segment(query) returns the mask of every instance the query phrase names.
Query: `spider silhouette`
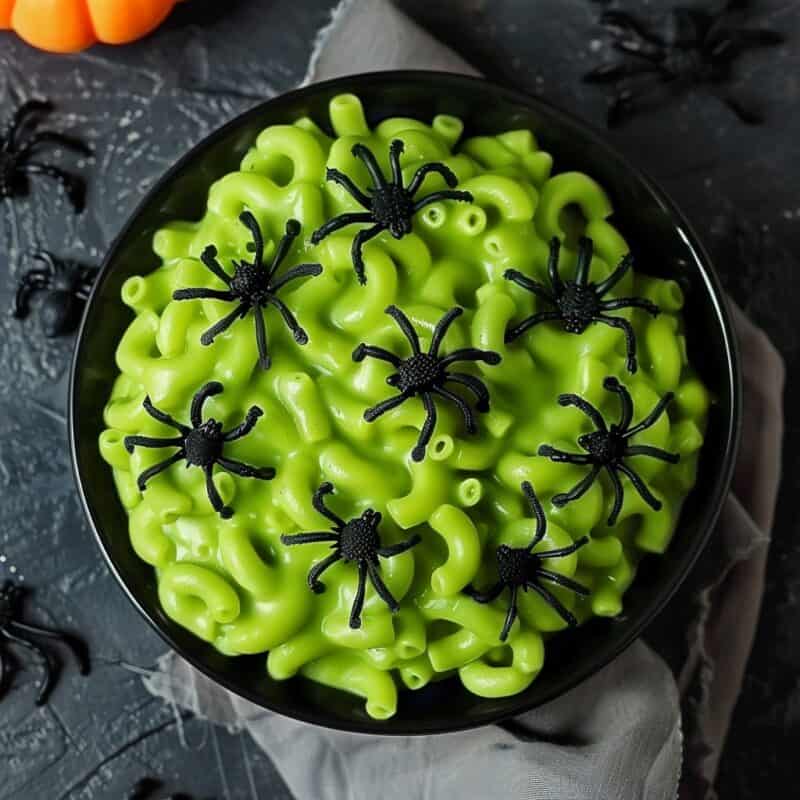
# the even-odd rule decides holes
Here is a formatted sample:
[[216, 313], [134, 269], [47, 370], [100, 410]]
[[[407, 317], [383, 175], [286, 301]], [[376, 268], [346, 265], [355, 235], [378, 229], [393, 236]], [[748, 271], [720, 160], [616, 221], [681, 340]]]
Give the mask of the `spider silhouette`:
[[741, 27], [740, 13], [749, 6], [748, 0], [729, 0], [718, 8], [709, 10], [681, 7], [674, 8], [666, 18], [664, 28], [659, 33], [649, 29], [633, 15], [621, 10], [607, 10], [601, 15], [600, 22], [612, 36], [614, 48], [626, 56], [621, 60], [595, 68], [584, 76], [585, 82], [615, 85], [615, 91], [609, 104], [608, 126], [618, 125], [632, 109], [636, 100], [661, 84], [682, 88], [705, 85], [746, 124], [754, 124], [764, 121], [758, 113], [748, 109], [729, 91], [721, 86], [732, 77], [734, 62], [745, 50], [782, 43], [785, 37], [774, 31], [758, 28]]
[[457, 406], [463, 416], [468, 433], [475, 434], [477, 427], [473, 411], [464, 399], [445, 387], [446, 382], [461, 384], [476, 396], [476, 409], [481, 413], [489, 411], [489, 392], [481, 380], [463, 372], [451, 372], [448, 368], [458, 361], [480, 361], [490, 365], [497, 365], [502, 358], [498, 353], [469, 347], [456, 350], [445, 356], [439, 356], [439, 348], [450, 326], [464, 311], [457, 306], [445, 313], [436, 324], [427, 354], [421, 351], [419, 338], [408, 317], [397, 306], [391, 305], [385, 310], [394, 320], [411, 345], [413, 355], [403, 359], [381, 347], [360, 343], [351, 356], [358, 363], [368, 356], [389, 362], [398, 370], [386, 379], [387, 383], [399, 390], [397, 394], [364, 411], [364, 420], [371, 422], [411, 397], [419, 396], [426, 411], [426, 418], [420, 431], [417, 443], [412, 452], [412, 459], [417, 462], [422, 461], [436, 423], [437, 416], [434, 395], [448, 400]]
[[631, 267], [633, 258], [628, 253], [608, 277], [599, 283], [589, 282], [589, 273], [593, 250], [592, 239], [580, 237], [575, 278], [571, 280], [561, 280], [558, 268], [560, 241], [553, 236], [550, 243], [550, 253], [547, 265], [551, 286], [547, 286], [526, 276], [517, 270], [509, 269], [503, 274], [506, 279], [533, 293], [552, 306], [554, 310], [536, 312], [505, 332], [505, 342], [512, 342], [532, 327], [540, 323], [550, 321], [561, 321], [566, 332], [580, 335], [593, 323], [600, 323], [622, 330], [626, 339], [627, 369], [634, 374], [637, 369], [635, 334], [630, 323], [624, 318], [609, 316], [606, 312], [631, 307], [640, 308], [654, 316], [660, 313], [658, 306], [645, 298], [627, 297], [604, 300], [604, 296], [621, 280]]
[[361, 614], [364, 602], [367, 576], [377, 593], [394, 614], [399, 610], [399, 606], [381, 577], [379, 557], [390, 558], [409, 550], [421, 540], [417, 533], [405, 541], [387, 546], [381, 544], [379, 529], [382, 518], [381, 513], [368, 508], [359, 516], [346, 521], [325, 506], [324, 497], [334, 491], [333, 484], [326, 482], [319, 486], [312, 498], [313, 508], [333, 523], [332, 530], [281, 535], [281, 540], [285, 545], [330, 542], [333, 552], [313, 566], [308, 575], [308, 585], [313, 592], [318, 594], [325, 591], [325, 586], [320, 580], [320, 576], [335, 563], [341, 560], [347, 563], [356, 563], [358, 568], [358, 582], [349, 620], [350, 628], [357, 629], [361, 627]]
[[47, 251], [37, 251], [32, 254], [32, 258], [43, 264], [44, 268], [31, 268], [19, 278], [12, 315], [18, 319], [24, 319], [30, 312], [30, 297], [37, 292], [45, 292], [45, 298], [39, 311], [39, 315], [45, 335], [51, 338], [73, 331], [79, 321], [84, 304], [88, 297], [97, 274], [97, 269], [72, 260], [59, 260]]
[[517, 599], [519, 590], [526, 591], [530, 589], [538, 594], [571, 626], [577, 625], [577, 619], [554, 594], [541, 584], [543, 580], [565, 587], [582, 596], [588, 596], [589, 590], [577, 581], [545, 568], [544, 561], [569, 555], [588, 543], [588, 537], [584, 536], [569, 546], [546, 551], [533, 552], [533, 548], [545, 537], [547, 526], [545, 515], [531, 484], [526, 481], [520, 485], [536, 521], [536, 531], [534, 537], [526, 547], [511, 547], [502, 543], [496, 550], [497, 582], [484, 592], [479, 591], [470, 585], [465, 588], [464, 592], [479, 603], [489, 603], [496, 599], [506, 587], [510, 589], [509, 607], [500, 636], [500, 641], [505, 641], [517, 615]]
[[69, 634], [30, 624], [22, 621], [24, 589], [10, 580], [6, 580], [0, 588], [0, 698], [4, 693], [9, 675], [7, 657], [3, 647], [9, 643], [19, 645], [33, 652], [40, 658], [45, 670], [44, 678], [40, 685], [36, 705], [44, 705], [54, 686], [58, 673], [59, 665], [50, 652], [37, 643], [36, 638], [43, 638], [66, 645], [70, 649], [78, 663], [81, 675], [88, 675], [90, 671], [90, 664], [86, 646], [75, 637]]
[[185, 459], [187, 467], [200, 467], [205, 473], [207, 494], [212, 507], [224, 519], [230, 518], [234, 511], [224, 504], [213, 482], [213, 469], [215, 464], [226, 471], [241, 477], [271, 480], [276, 473], [272, 467], [254, 467], [223, 456], [224, 444], [248, 435], [264, 412], [259, 407], [253, 406], [249, 409], [243, 422], [229, 431], [223, 432], [221, 423], [212, 418], [202, 421], [202, 408], [207, 399], [222, 392], [224, 387], [218, 382], [207, 382], [193, 397], [190, 413], [191, 427], [178, 422], [168, 414], [154, 407], [149, 397], [145, 397], [142, 406], [151, 417], [179, 431], [179, 436], [168, 438], [133, 435], [125, 437], [124, 446], [130, 454], [137, 446], [151, 448], [177, 447], [178, 451], [168, 458], [144, 470], [137, 478], [137, 486], [143, 493], [149, 480], [180, 460]]
[[34, 159], [34, 155], [42, 145], [50, 143], [83, 155], [90, 155], [91, 151], [83, 142], [61, 133], [47, 130], [34, 131], [36, 123], [34, 116], [51, 112], [54, 106], [49, 101], [29, 100], [20, 106], [13, 115], [10, 122], [0, 136], [0, 198], [27, 195], [29, 177], [41, 175], [59, 181], [76, 213], [84, 208], [84, 184], [82, 179], [66, 172], [60, 168]]
[[[469, 192], [452, 190], [459, 183], [456, 175], [445, 165], [439, 162], [428, 162], [417, 170], [406, 188], [403, 184], [400, 156], [404, 151], [404, 143], [398, 138], [390, 142], [389, 153], [392, 175], [391, 181], [385, 178], [373, 153], [364, 145], [359, 143], [353, 146], [352, 154], [363, 161], [373, 181], [373, 186], [368, 188], [366, 193], [359, 189], [352, 180], [338, 169], [327, 168], [326, 179], [340, 185], [366, 210], [362, 212], [344, 213], [333, 218], [312, 233], [311, 242], [316, 245], [331, 233], [352, 224], [365, 223], [373, 225], [359, 231], [353, 239], [351, 251], [354, 269], [361, 285], [366, 283], [365, 267], [362, 252], [363, 245], [383, 231], [388, 231], [395, 239], [399, 239], [412, 231], [412, 217], [424, 207], [440, 200], [450, 199], [459, 201], [472, 202], [473, 197]], [[418, 200], [413, 199], [429, 173], [439, 173], [450, 189], [434, 192]]]
[[575, 394], [561, 394], [557, 400], [562, 407], [574, 406], [583, 412], [596, 425], [596, 430], [579, 436], [578, 443], [586, 453], [568, 453], [546, 445], [539, 446], [538, 453], [556, 462], [591, 466], [589, 473], [568, 492], [555, 495], [552, 499], [554, 505], [561, 507], [585, 494], [601, 471], [605, 469], [614, 489], [615, 500], [607, 522], [609, 526], [615, 525], [625, 497], [618, 473], [626, 475], [643, 500], [656, 511], [660, 510], [662, 504], [650, 491], [641, 478], [623, 459], [635, 456], [648, 456], [672, 464], [678, 463], [680, 456], [652, 446], [630, 444], [630, 438], [651, 427], [662, 415], [673, 398], [673, 392], [666, 393], [648, 415], [632, 428], [633, 406], [629, 391], [613, 375], [604, 379], [603, 386], [609, 392], [616, 393], [619, 398], [621, 409], [619, 421], [608, 426], [599, 411], [589, 402]]
[[259, 364], [264, 369], [268, 369], [271, 362], [267, 348], [267, 334], [262, 309], [271, 304], [277, 309], [298, 344], [303, 345], [308, 342], [308, 336], [291, 311], [277, 295], [284, 286], [298, 278], [321, 275], [322, 268], [319, 264], [305, 263], [291, 268], [279, 278], [274, 278], [276, 273], [301, 229], [300, 223], [292, 218], [286, 222], [285, 234], [280, 241], [270, 264], [265, 266], [263, 259], [264, 251], [263, 237], [257, 221], [251, 212], [245, 210], [239, 217], [240, 222], [247, 227], [254, 240], [248, 244], [248, 251], [255, 253], [253, 262], [233, 261], [234, 271], [233, 277], [228, 275], [217, 260], [217, 248], [213, 245], [208, 245], [201, 255], [201, 262], [228, 287], [227, 291], [207, 288], [189, 288], [176, 290], [173, 294], [174, 300], [213, 299], [237, 303], [237, 307], [201, 335], [202, 345], [210, 345], [218, 335], [228, 329], [236, 320], [244, 317], [252, 309], [254, 313], [256, 339], [259, 353]]

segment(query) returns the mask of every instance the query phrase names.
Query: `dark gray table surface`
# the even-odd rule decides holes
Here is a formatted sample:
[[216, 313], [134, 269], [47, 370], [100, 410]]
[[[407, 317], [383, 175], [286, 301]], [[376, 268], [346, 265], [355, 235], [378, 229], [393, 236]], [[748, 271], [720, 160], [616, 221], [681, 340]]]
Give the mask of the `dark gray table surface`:
[[[45, 341], [33, 318], [23, 325], [0, 314], [0, 557], [0, 581], [13, 565], [36, 592], [30, 614], [42, 622], [81, 630], [92, 648], [94, 671], [84, 679], [69, 662], [48, 706], [33, 706], [39, 671], [26, 658], [0, 708], [0, 800], [120, 799], [138, 778], [151, 774], [198, 798], [290, 798], [269, 760], [246, 735], [219, 730], [195, 719], [183, 719], [146, 693], [134, 668], [150, 668], [165, 647], [132, 608], [102, 562], [79, 507], [70, 473], [65, 424], [66, 373], [73, 340]], [[670, 190], [711, 248], [730, 292], [771, 335], [788, 362], [786, 467], [772, 549], [763, 619], [720, 774], [723, 798], [782, 796], [794, 784], [796, 748], [800, 735], [800, 521], [798, 514], [800, 422], [799, 341], [800, 278], [792, 254], [800, 253], [800, 102], [800, 2], [785, 0], [757, 0], [759, 21], [786, 32], [789, 43], [742, 59], [737, 85], [764, 110], [767, 123], [747, 128], [705, 92], [683, 96], [609, 134], [611, 141]], [[261, 99], [294, 87], [303, 76], [314, 34], [328, 16], [332, 0], [192, 0], [155, 35], [128, 48], [97, 47], [76, 57], [52, 57], [32, 50], [8, 34], [0, 35], [0, 117], [9, 114], [20, 96], [43, 95], [58, 101], [60, 123], [90, 139], [96, 154], [82, 169], [90, 178], [88, 210], [80, 217], [71, 216], [59, 193], [39, 184], [28, 199], [0, 206], [0, 308], [10, 306], [15, 277], [27, 264], [24, 254], [35, 245], [97, 263], [137, 201], [174, 159], [220, 124]], [[604, 116], [604, 92], [581, 84], [578, 76], [607, 55], [607, 41], [596, 24], [598, 6], [585, 0], [400, 0], [400, 5], [492, 77], [526, 89], [600, 125]], [[673, 3], [628, 1], [625, 5], [657, 15]], [[656, 633], [669, 627], [672, 604], [656, 624]]]

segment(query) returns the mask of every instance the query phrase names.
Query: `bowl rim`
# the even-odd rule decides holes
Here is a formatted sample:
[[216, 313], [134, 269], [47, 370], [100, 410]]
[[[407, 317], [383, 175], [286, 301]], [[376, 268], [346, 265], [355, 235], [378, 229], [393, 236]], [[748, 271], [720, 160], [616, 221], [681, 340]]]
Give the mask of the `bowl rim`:
[[[237, 115], [200, 140], [163, 173], [134, 208], [108, 248], [84, 308], [70, 367], [67, 421], [72, 470], [82, 508], [107, 566], [132, 604], [172, 651], [220, 686], [262, 708], [313, 725], [355, 733], [392, 736], [440, 734], [474, 729], [500, 722], [526, 712], [567, 692], [613, 661], [639, 637], [672, 599], [709, 541], [731, 483], [740, 441], [742, 421], [742, 381], [740, 351], [728, 300], [711, 259], [698, 236], [668, 193], [607, 140], [601, 129], [540, 98], [482, 77], [432, 70], [387, 70], [351, 74], [309, 84], [276, 95]], [[644, 608], [639, 618], [612, 647], [573, 670], [569, 681], [555, 684], [552, 689], [532, 701], [521, 699], [514, 711], [489, 713], [481, 721], [450, 719], [446, 724], [432, 723], [423, 731], [401, 721], [378, 733], [367, 723], [327, 715], [324, 710], [308, 713], [287, 703], [279, 707], [256, 693], [216, 673], [193, 653], [187, 653], [146, 609], [123, 577], [121, 570], [105, 543], [86, 493], [78, 453], [80, 422], [76, 400], [78, 376], [82, 368], [86, 333], [99, 291], [117, 257], [116, 253], [156, 194], [203, 151], [231, 132], [261, 115], [268, 106], [298, 100], [323, 90], [359, 91], [355, 86], [398, 81], [438, 86], [440, 92], [453, 82], [489, 90], [509, 101], [541, 112], [583, 131], [605, 155], [613, 158], [665, 208], [692, 253], [713, 308], [725, 348], [725, 380], [730, 396], [730, 412], [721, 437], [725, 448], [720, 448], [721, 466], [697, 526], [703, 532], [686, 546], [672, 577]]]

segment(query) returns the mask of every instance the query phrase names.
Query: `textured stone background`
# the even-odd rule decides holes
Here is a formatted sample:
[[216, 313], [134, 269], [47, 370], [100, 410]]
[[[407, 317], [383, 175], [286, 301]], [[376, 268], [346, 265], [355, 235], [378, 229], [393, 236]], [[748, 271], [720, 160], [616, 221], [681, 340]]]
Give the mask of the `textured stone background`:
[[[103, 564], [79, 509], [70, 473], [65, 428], [66, 374], [72, 340], [45, 341], [34, 318], [21, 325], [2, 314], [0, 318], [0, 557], [0, 580], [13, 566], [37, 592], [32, 612], [41, 622], [73, 627], [83, 633], [93, 649], [94, 673], [83, 680], [69, 661], [48, 707], [34, 707], [38, 668], [20, 671], [0, 709], [0, 800], [119, 799], [141, 775], [155, 775], [198, 798], [290, 798], [267, 758], [247, 738], [180, 717], [144, 692], [137, 671], [152, 665], [164, 646], [128, 603]], [[759, 128], [744, 127], [714, 99], [703, 93], [677, 98], [657, 112], [637, 118], [608, 138], [670, 190], [711, 248], [731, 293], [772, 336], [789, 363], [786, 469], [771, 559], [764, 617], [722, 770], [721, 787], [724, 798], [783, 796], [795, 784], [796, 743], [800, 737], [800, 627], [797, 618], [800, 578], [799, 463], [792, 454], [800, 443], [800, 349], [796, 310], [800, 305], [800, 277], [791, 254], [800, 252], [800, 1], [754, 0], [760, 22], [787, 32], [789, 43], [745, 58], [739, 71], [741, 90], [763, 108], [769, 121]], [[59, 193], [40, 183], [28, 199], [0, 206], [0, 307], [10, 306], [15, 276], [28, 265], [24, 254], [36, 245], [97, 263], [134, 205], [176, 157], [224, 121], [262, 99], [293, 87], [302, 78], [315, 32], [326, 20], [333, 0], [191, 0], [154, 36], [129, 48], [97, 48], [73, 58], [36, 53], [9, 34], [0, 34], [0, 110], [4, 118], [23, 96], [44, 95], [58, 101], [60, 124], [91, 140], [96, 155], [80, 167], [90, 177], [88, 209], [81, 218], [72, 216]], [[598, 6], [586, 0], [399, 0], [400, 5], [493, 77], [537, 94], [600, 126], [604, 115], [604, 92], [581, 84], [578, 76], [608, 55], [606, 39], [595, 23]], [[658, 17], [672, 2], [626, 0], [627, 6]], [[656, 624], [663, 632], [670, 624], [669, 608]]]

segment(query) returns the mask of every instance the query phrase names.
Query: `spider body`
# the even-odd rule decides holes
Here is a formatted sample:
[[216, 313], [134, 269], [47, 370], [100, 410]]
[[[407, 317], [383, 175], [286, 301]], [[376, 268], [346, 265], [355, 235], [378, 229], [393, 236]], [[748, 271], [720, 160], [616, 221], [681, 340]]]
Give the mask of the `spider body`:
[[706, 11], [692, 8], [676, 7], [670, 13], [661, 32], [648, 28], [632, 14], [621, 10], [608, 10], [601, 15], [600, 21], [612, 37], [614, 48], [625, 56], [622, 60], [601, 66], [584, 75], [585, 82], [613, 84], [616, 90], [609, 104], [608, 125], [617, 125], [633, 107], [636, 100], [661, 83], [680, 88], [706, 84], [742, 121], [751, 124], [762, 122], [761, 116], [743, 105], [731, 92], [720, 87], [732, 77], [734, 61], [746, 50], [780, 43], [785, 39], [777, 32], [759, 28], [742, 27], [738, 12], [745, 10], [748, 0], [729, 0], [718, 9]]
[[412, 451], [412, 459], [418, 462], [422, 460], [436, 424], [437, 415], [434, 397], [444, 398], [457, 406], [464, 419], [467, 433], [476, 433], [477, 427], [472, 409], [464, 399], [446, 387], [447, 382], [462, 385], [476, 397], [476, 409], [480, 412], [489, 411], [489, 393], [484, 383], [473, 375], [448, 369], [458, 361], [480, 361], [490, 365], [499, 364], [501, 357], [497, 352], [464, 347], [445, 356], [439, 356], [439, 348], [451, 324], [463, 313], [463, 309], [456, 307], [447, 312], [436, 324], [427, 353], [422, 351], [418, 335], [407, 316], [397, 306], [391, 305], [385, 310], [395, 321], [412, 347], [412, 355], [404, 359], [380, 347], [362, 343], [353, 352], [353, 361], [360, 362], [367, 356], [386, 361], [394, 366], [397, 371], [386, 378], [388, 384], [398, 389], [399, 393], [366, 410], [363, 415], [366, 421], [371, 422], [412, 397], [419, 397], [427, 413], [416, 445]]
[[672, 464], [679, 462], [679, 455], [652, 446], [631, 444], [631, 437], [653, 426], [664, 412], [673, 398], [673, 393], [667, 393], [647, 416], [637, 424], [632, 426], [633, 406], [630, 393], [616, 378], [611, 376], [604, 379], [603, 387], [618, 396], [621, 409], [619, 421], [608, 425], [598, 410], [585, 399], [573, 394], [562, 394], [557, 402], [564, 407], [574, 406], [586, 414], [596, 427], [594, 431], [580, 435], [577, 440], [584, 453], [568, 453], [546, 445], [539, 446], [538, 454], [557, 462], [589, 466], [590, 470], [585, 477], [568, 492], [555, 495], [552, 499], [553, 504], [559, 507], [579, 498], [588, 490], [601, 471], [605, 470], [612, 484], [615, 499], [607, 524], [612, 527], [616, 522], [622, 507], [624, 495], [619, 473], [626, 475], [643, 500], [655, 510], [660, 510], [662, 504], [651, 492], [637, 473], [627, 462], [628, 457], [647, 456]]
[[184, 425], [153, 406], [148, 396], [143, 402], [143, 408], [153, 418], [176, 429], [180, 435], [173, 437], [155, 437], [136, 435], [125, 437], [124, 444], [128, 452], [132, 453], [137, 446], [151, 448], [177, 447], [177, 451], [170, 457], [144, 470], [136, 479], [140, 491], [144, 491], [150, 479], [182, 459], [186, 461], [186, 466], [201, 468], [205, 474], [207, 494], [212, 507], [224, 519], [230, 518], [234, 511], [224, 504], [213, 482], [213, 472], [215, 465], [237, 476], [269, 480], [275, 476], [275, 470], [271, 467], [254, 467], [224, 456], [224, 444], [248, 435], [264, 412], [255, 405], [249, 409], [243, 422], [225, 433], [222, 424], [213, 418], [202, 420], [202, 408], [207, 399], [222, 392], [224, 387], [219, 382], [208, 382], [193, 396], [190, 414], [191, 426]]
[[98, 270], [72, 260], [61, 261], [46, 251], [38, 251], [32, 254], [33, 258], [41, 263], [44, 267], [28, 269], [19, 279], [12, 313], [15, 318], [24, 319], [30, 312], [30, 301], [32, 296], [41, 291], [46, 295], [39, 310], [39, 317], [45, 334], [49, 339], [73, 331], [78, 322], [85, 302], [88, 297]]
[[333, 523], [331, 530], [281, 535], [281, 541], [286, 545], [331, 542], [332, 553], [314, 565], [309, 572], [307, 580], [310, 589], [317, 594], [324, 592], [326, 587], [319, 578], [326, 570], [338, 561], [356, 564], [358, 569], [358, 584], [349, 619], [350, 628], [356, 629], [362, 627], [361, 613], [364, 605], [367, 577], [377, 593], [394, 614], [400, 607], [381, 577], [379, 557], [390, 558], [415, 546], [421, 540], [418, 534], [403, 542], [387, 546], [382, 545], [379, 528], [382, 518], [381, 513], [368, 508], [359, 516], [346, 521], [326, 507], [324, 497], [334, 491], [332, 484], [327, 482], [320, 485], [312, 497], [312, 504], [315, 509]]
[[533, 548], [545, 537], [547, 526], [543, 510], [530, 482], [522, 482], [521, 487], [536, 521], [535, 535], [526, 547], [514, 547], [504, 544], [499, 545], [495, 552], [495, 559], [498, 581], [482, 593], [470, 585], [465, 589], [465, 593], [481, 604], [492, 602], [508, 587], [510, 594], [508, 610], [500, 636], [500, 642], [506, 640], [517, 615], [517, 604], [518, 592], [531, 590], [538, 594], [571, 626], [577, 625], [577, 619], [541, 581], [548, 582], [563, 586], [580, 595], [587, 596], [590, 591], [581, 584], [559, 573], [547, 569], [545, 562], [550, 559], [568, 556], [589, 542], [585, 535], [569, 546], [546, 551], [533, 552]]
[[[363, 208], [363, 212], [350, 212], [339, 215], [326, 222], [311, 235], [311, 242], [316, 245], [331, 233], [353, 224], [366, 224], [371, 226], [360, 230], [353, 239], [351, 253], [354, 269], [360, 284], [366, 284], [366, 277], [362, 249], [364, 244], [385, 230], [397, 240], [412, 232], [414, 214], [435, 201], [448, 199], [471, 202], [473, 198], [469, 192], [453, 190], [459, 179], [445, 164], [430, 161], [418, 169], [406, 187], [403, 182], [400, 156], [404, 151], [404, 143], [397, 138], [390, 143], [389, 154], [392, 176], [388, 180], [384, 175], [373, 153], [361, 142], [353, 146], [352, 154], [363, 162], [374, 184], [364, 192], [346, 175], [337, 169], [329, 168], [326, 172], [326, 179], [339, 184]], [[435, 192], [419, 199], [415, 198], [426, 176], [432, 173], [442, 175], [449, 189]]]
[[9, 644], [20, 645], [38, 656], [45, 668], [45, 675], [40, 685], [36, 705], [44, 705], [54, 685], [58, 672], [58, 663], [50, 652], [46, 650], [36, 641], [39, 637], [66, 645], [70, 649], [79, 665], [81, 674], [88, 675], [90, 670], [89, 658], [85, 645], [79, 640], [69, 634], [36, 625], [25, 623], [22, 619], [24, 593], [21, 587], [7, 579], [0, 588], [0, 698], [4, 694], [9, 676], [8, 662], [5, 647]]
[[82, 179], [66, 172], [60, 168], [33, 158], [43, 145], [53, 144], [83, 155], [90, 155], [91, 151], [83, 142], [57, 132], [45, 130], [35, 131], [36, 116], [50, 112], [54, 106], [48, 101], [31, 100], [24, 103], [16, 110], [7, 126], [0, 136], [0, 198], [27, 195], [29, 177], [40, 175], [54, 179], [62, 186], [75, 211], [81, 211], [84, 206], [84, 185]]
[[172, 294], [175, 300], [213, 299], [236, 303], [235, 309], [219, 320], [201, 336], [201, 343], [206, 346], [211, 344], [217, 336], [226, 330], [238, 319], [244, 318], [251, 309], [254, 313], [255, 330], [260, 366], [267, 370], [272, 362], [268, 353], [266, 329], [262, 310], [268, 306], [276, 308], [298, 344], [303, 345], [308, 342], [308, 337], [292, 312], [278, 295], [282, 288], [296, 279], [321, 275], [322, 267], [318, 264], [300, 264], [288, 270], [280, 277], [275, 277], [293, 242], [300, 232], [300, 224], [292, 219], [286, 223], [285, 234], [280, 241], [270, 264], [265, 266], [263, 237], [257, 221], [251, 212], [245, 211], [239, 217], [240, 221], [251, 233], [253, 240], [248, 246], [248, 250], [254, 253], [253, 262], [242, 260], [233, 262], [234, 272], [232, 276], [227, 274], [217, 259], [217, 248], [211, 244], [201, 254], [202, 263], [229, 288], [223, 291], [205, 288], [190, 288], [177, 290]]
[[571, 279], [563, 279], [559, 273], [560, 241], [554, 237], [551, 241], [547, 268], [550, 281], [550, 287], [529, 278], [517, 270], [511, 269], [504, 273], [505, 278], [535, 295], [553, 309], [536, 312], [506, 331], [505, 339], [509, 344], [533, 327], [544, 322], [560, 322], [564, 331], [573, 334], [579, 335], [595, 322], [622, 330], [625, 338], [627, 369], [632, 373], [637, 371], [636, 340], [633, 328], [628, 320], [610, 315], [608, 312], [625, 308], [639, 308], [654, 316], [660, 313], [659, 307], [645, 298], [631, 297], [604, 299], [607, 293], [613, 289], [631, 268], [632, 260], [629, 255], [623, 258], [612, 274], [599, 283], [590, 281], [589, 276], [593, 250], [593, 241], [583, 236], [579, 241], [578, 259], [575, 276]]

